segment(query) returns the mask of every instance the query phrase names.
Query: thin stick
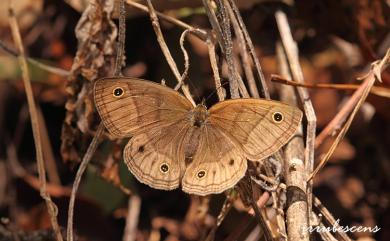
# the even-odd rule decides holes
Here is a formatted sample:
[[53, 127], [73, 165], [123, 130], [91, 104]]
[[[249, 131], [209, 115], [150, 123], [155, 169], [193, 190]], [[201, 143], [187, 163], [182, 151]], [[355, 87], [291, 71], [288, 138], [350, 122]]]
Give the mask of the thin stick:
[[[289, 24], [285, 13], [279, 10], [275, 14], [277, 24], [280, 34], [285, 53], [289, 64], [292, 78], [296, 80], [301, 83], [303, 83], [304, 79], [301, 67], [300, 68], [298, 48], [297, 45], [292, 36]], [[306, 89], [301, 88], [297, 88], [300, 99], [303, 105], [307, 121], [306, 134], [306, 139], [304, 155], [305, 175], [311, 173], [314, 167], [314, 147], [316, 135], [316, 117], [313, 106], [308, 93]], [[312, 202], [312, 182], [307, 183], [307, 190], [305, 190], [307, 194], [308, 209], [308, 213], [311, 214]]]
[[377, 79], [381, 81], [380, 73], [386, 68], [389, 62], [390, 58], [390, 48], [385, 57], [380, 61], [373, 63], [372, 68], [368, 76], [364, 79], [363, 83], [350, 99], [350, 100], [354, 97], [358, 98], [358, 101], [343, 127], [338, 134], [325, 156], [321, 160], [317, 167], [311, 174], [308, 179], [309, 182], [325, 165], [335, 150], [339, 143], [345, 135], [349, 128], [354, 118], [361, 106], [363, 104], [376, 80]]
[[191, 31], [191, 30], [186, 29], [181, 35], [180, 40], [180, 47], [182, 51], [184, 59], [184, 70], [181, 76], [181, 79], [177, 84], [174, 89], [175, 90], [177, 91], [181, 86], [184, 82], [184, 81], [187, 77], [189, 69], [189, 58], [188, 53], [184, 46], [184, 43], [186, 35]]
[[215, 49], [215, 44], [213, 40], [214, 39], [208, 38], [206, 42], [208, 49], [210, 61], [213, 72], [214, 79], [215, 81], [215, 85], [219, 101], [223, 101], [225, 98], [225, 92], [224, 94], [225, 89], [222, 87], [218, 67]]
[[334, 227], [336, 227], [337, 233], [340, 237], [342, 241], [351, 241], [351, 239], [347, 236], [345, 232], [339, 231], [338, 227], [340, 227], [340, 226], [336, 220], [326, 207], [324, 206], [318, 198], [314, 196], [313, 201], [314, 199], [314, 205], [322, 214], [329, 223], [331, 225]]
[[237, 21], [244, 36], [245, 41], [250, 53], [252, 60], [255, 64], [256, 71], [260, 82], [261, 92], [261, 96], [267, 99], [270, 99], [270, 95], [269, 92], [268, 87], [265, 81], [265, 78], [262, 71], [261, 66], [258, 59], [255, 51], [254, 46], [247, 30], [240, 14], [239, 10], [234, 1], [235, 0], [228, 0], [231, 8], [232, 8], [235, 17]]
[[128, 211], [126, 219], [126, 224], [123, 237], [123, 241], [132, 241], [136, 240], [137, 233], [137, 229], [139, 218], [140, 211], [141, 207], [141, 199], [140, 197], [136, 195], [132, 195], [129, 199], [128, 204]]
[[[217, 5], [218, 13], [218, 18], [213, 9], [212, 2], [209, 0], [203, 0], [203, 4], [214, 32], [216, 34], [216, 38], [223, 53], [227, 64], [229, 75], [228, 75], [231, 99], [239, 98], [239, 88], [238, 79], [241, 78], [237, 72], [232, 53], [233, 47], [230, 28], [230, 21], [227, 17], [226, 10], [222, 0], [216, 1]], [[241, 87], [242, 90], [242, 84]]]
[[17, 47], [20, 54], [18, 58], [21, 66], [23, 79], [24, 84], [25, 88], [30, 115], [33, 134], [36, 152], [38, 171], [39, 178], [41, 187], [40, 188], [40, 195], [45, 201], [48, 211], [50, 217], [50, 221], [56, 237], [56, 241], [62, 241], [63, 239], [61, 234], [59, 225], [57, 219], [58, 210], [56, 205], [52, 201], [47, 191], [45, 164], [43, 154], [41, 137], [39, 119], [33, 93], [26, 59], [19, 28], [11, 2], [8, 10], [10, 25], [14, 41]]
[[115, 66], [114, 76], [122, 76], [122, 67], [124, 66], [125, 62], [125, 55], [124, 57], [125, 51], [125, 40], [126, 24], [125, 20], [126, 14], [125, 4], [125, 0], [120, 0], [119, 3], [119, 26], [118, 33], [117, 52]]
[[259, 208], [255, 200], [254, 199], [252, 194], [250, 194], [250, 198], [249, 196], [251, 206], [254, 211], [254, 213], [264, 233], [264, 237], [266, 241], [271, 241], [273, 240], [271, 232], [269, 229], [264, 217]]
[[215, 234], [217, 230], [217, 229], [221, 224], [233, 206], [233, 203], [231, 199], [231, 193], [227, 195], [225, 200], [223, 204], [219, 214], [217, 218], [217, 221], [205, 239], [205, 241], [211, 241], [215, 239]]
[[239, 52], [241, 57], [242, 64], [248, 84], [250, 93], [252, 97], [256, 98], [260, 98], [260, 97], [256, 84], [252, 68], [252, 63], [248, 54], [245, 42], [244, 36], [237, 20], [232, 9], [229, 5], [228, 1], [225, 0], [225, 4], [228, 6], [227, 8], [237, 39]]
[[[164, 39], [158, 19], [156, 12], [152, 4], [151, 0], [147, 0], [150, 17], [152, 24], [153, 27], [157, 37], [157, 40], [164, 55], [172, 71], [178, 82], [179, 84], [181, 81], [181, 76], [174, 60]], [[187, 85], [183, 84], [182, 84], [181, 88], [186, 98], [195, 106], [195, 102], [192, 97], [190, 93]]]
[[73, 233], [73, 223], [74, 209], [75, 199], [81, 180], [82, 176], [94, 154], [98, 146], [98, 142], [103, 133], [105, 127], [102, 121], [99, 125], [94, 137], [93, 138], [85, 154], [77, 172], [76, 175], [75, 179], [73, 183], [72, 191], [69, 202], [68, 212], [67, 235], [67, 239], [68, 241], [72, 241], [74, 240]]
[[[278, 75], [271, 75], [271, 81], [278, 83], [295, 86], [317, 89], [326, 89], [347, 90], [355, 90], [359, 88], [360, 84], [336, 84], [320, 83], [316, 84], [298, 83], [297, 81], [293, 80], [289, 80], [282, 77]], [[390, 89], [385, 87], [373, 86], [370, 92], [370, 93], [381, 97], [390, 98]]]
[[[308, 211], [306, 199], [307, 199], [306, 188], [306, 174], [304, 166], [304, 146], [302, 136], [302, 126], [300, 126], [295, 137], [286, 145], [285, 151], [284, 166], [287, 189], [287, 203], [288, 203], [286, 211], [287, 231], [288, 240], [292, 241], [303, 240], [309, 240], [309, 236], [308, 232], [303, 232], [305, 227], [309, 227], [308, 220]], [[283, 76], [290, 77], [291, 75], [286, 55], [281, 45], [277, 43], [277, 48], [276, 50], [278, 58], [278, 64], [280, 67], [280, 72]], [[283, 101], [293, 105], [297, 105], [297, 98], [293, 88], [289, 86], [283, 86], [280, 91], [281, 98]]]
[[[170, 23], [178, 26], [184, 29], [188, 29], [192, 31], [190, 32], [202, 40], [206, 42], [208, 35], [206, 31], [198, 28], [194, 28], [186, 23], [179, 20], [170, 16], [164, 14], [160, 12], [155, 11], [158, 17]], [[131, 0], [126, 0], [126, 3], [131, 6], [147, 13], [149, 13], [149, 11], [148, 7], [138, 3]]]

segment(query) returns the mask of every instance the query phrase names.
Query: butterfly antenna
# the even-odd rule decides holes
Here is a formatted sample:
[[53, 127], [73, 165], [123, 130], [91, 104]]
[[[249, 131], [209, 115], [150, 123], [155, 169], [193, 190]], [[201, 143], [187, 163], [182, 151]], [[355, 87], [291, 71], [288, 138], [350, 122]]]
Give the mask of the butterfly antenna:
[[[226, 83], [222, 83], [221, 86], [220, 86], [211, 92], [205, 100], [209, 100], [211, 96], [215, 94], [218, 90], [223, 88], [224, 85], [228, 85], [230, 83], [228, 82], [224, 82]], [[226, 94], [225, 95], [226, 97]]]

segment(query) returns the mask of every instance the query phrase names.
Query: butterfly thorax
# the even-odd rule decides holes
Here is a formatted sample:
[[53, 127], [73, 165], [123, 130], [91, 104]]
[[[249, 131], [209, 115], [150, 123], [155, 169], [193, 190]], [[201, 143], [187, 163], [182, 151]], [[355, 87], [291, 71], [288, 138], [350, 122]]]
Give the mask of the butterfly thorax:
[[208, 115], [207, 107], [206, 106], [202, 104], [198, 104], [191, 112], [190, 116], [190, 120], [192, 124], [192, 126], [199, 127], [203, 126], [207, 119]]

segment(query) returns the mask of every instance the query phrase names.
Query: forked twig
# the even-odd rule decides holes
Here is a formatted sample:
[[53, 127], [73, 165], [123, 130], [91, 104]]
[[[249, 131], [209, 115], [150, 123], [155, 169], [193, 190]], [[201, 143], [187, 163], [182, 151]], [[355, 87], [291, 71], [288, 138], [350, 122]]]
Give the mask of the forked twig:
[[45, 165], [43, 153], [41, 136], [40, 129], [39, 119], [36, 105], [31, 84], [29, 72], [26, 59], [19, 28], [11, 2], [8, 9], [10, 25], [14, 41], [17, 47], [20, 54], [18, 57], [21, 67], [22, 71], [22, 75], [25, 88], [30, 115], [34, 141], [35, 145], [37, 162], [39, 178], [40, 182], [40, 195], [45, 201], [48, 211], [50, 217], [50, 221], [55, 234], [56, 240], [61, 241], [63, 240], [57, 218], [58, 211], [57, 206], [53, 203], [49, 194], [47, 191], [47, 186]]

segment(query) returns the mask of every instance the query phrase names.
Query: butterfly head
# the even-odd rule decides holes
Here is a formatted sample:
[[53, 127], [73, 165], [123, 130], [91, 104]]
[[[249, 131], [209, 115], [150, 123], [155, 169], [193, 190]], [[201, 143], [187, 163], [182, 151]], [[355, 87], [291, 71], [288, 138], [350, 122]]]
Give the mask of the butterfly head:
[[205, 123], [207, 118], [208, 114], [207, 108], [203, 102], [200, 104], [199, 104], [195, 107], [191, 113], [191, 121], [193, 126], [200, 127]]

